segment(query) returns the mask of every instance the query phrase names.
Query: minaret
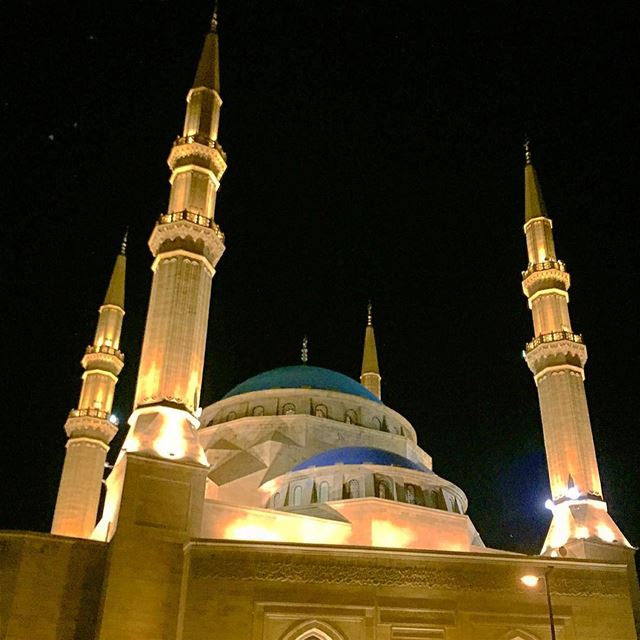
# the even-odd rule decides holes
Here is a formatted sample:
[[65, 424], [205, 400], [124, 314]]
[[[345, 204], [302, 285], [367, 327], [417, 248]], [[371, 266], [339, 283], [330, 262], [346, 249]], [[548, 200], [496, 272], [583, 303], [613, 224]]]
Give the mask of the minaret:
[[82, 388], [77, 408], [71, 411], [65, 425], [65, 430], [68, 436], [65, 458], [53, 520], [52, 533], [74, 537], [89, 538], [95, 526], [106, 457], [110, 442], [117, 432], [117, 426], [112, 421], [111, 413], [116, 383], [125, 359], [119, 348], [124, 311], [124, 300], [126, 257], [126, 235], [115, 264], [103, 305], [99, 309], [99, 317], [93, 344], [87, 347], [82, 363], [84, 370]]
[[135, 451], [148, 456], [206, 464], [206, 459], [195, 434], [200, 398], [212, 283], [216, 265], [224, 250], [224, 236], [214, 219], [217, 192], [226, 166], [226, 156], [217, 140], [221, 104], [219, 76], [217, 20], [214, 12], [210, 31], [206, 36], [193, 85], [187, 96], [187, 107], [182, 135], [175, 140], [168, 159], [171, 188], [167, 212], [161, 215], [150, 237], [149, 246], [155, 259], [152, 266], [153, 278], [136, 391], [134, 411], [129, 421], [132, 428], [123, 448], [129, 452]]
[[[227, 160], [217, 138], [221, 103], [219, 81], [217, 20], [214, 12], [210, 30], [206, 36], [193, 85], [188, 94], [183, 132], [175, 141], [168, 157], [171, 188], [167, 212], [160, 216], [148, 240], [153, 259], [153, 276], [133, 411], [129, 421], [131, 428], [108, 480], [104, 511], [93, 538], [109, 541], [109, 579], [103, 594], [99, 640], [176, 637], [175, 622], [178, 617], [185, 543], [200, 536], [208, 463], [197, 436], [199, 409], [212, 282], [216, 265], [224, 250], [224, 237], [214, 219], [216, 196]], [[140, 580], [153, 565], [154, 581]]]
[[372, 305], [369, 301], [367, 311], [367, 324], [365, 332], [362, 366], [360, 379], [362, 385], [378, 398], [381, 399], [381, 377], [379, 369], [374, 331], [372, 320]]
[[554, 516], [542, 553], [567, 553], [568, 548], [571, 555], [590, 556], [584, 544], [572, 545], [577, 540], [629, 544], [608, 514], [603, 497], [590, 422], [584, 383], [584, 366], [587, 359], [587, 351], [581, 335], [573, 331], [568, 310], [570, 279], [565, 263], [556, 257], [551, 220], [548, 216], [527, 142], [525, 146], [525, 218], [524, 231], [527, 243], [528, 267], [523, 273], [522, 287], [533, 316], [534, 337], [525, 347], [525, 359], [534, 376], [539, 398], [552, 499], [547, 503]]

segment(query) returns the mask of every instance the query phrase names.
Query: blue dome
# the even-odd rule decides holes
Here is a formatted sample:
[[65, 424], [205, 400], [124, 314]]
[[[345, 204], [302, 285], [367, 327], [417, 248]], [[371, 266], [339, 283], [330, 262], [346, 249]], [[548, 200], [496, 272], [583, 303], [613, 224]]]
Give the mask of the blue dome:
[[429, 469], [423, 465], [412, 461], [401, 455], [388, 451], [371, 447], [366, 447], [350, 446], [352, 447], [335, 448], [316, 455], [296, 465], [291, 471], [298, 471], [315, 467], [331, 466], [337, 464], [372, 464], [401, 467], [423, 472], [432, 473]]
[[250, 392], [274, 389], [317, 389], [338, 392], [357, 396], [380, 403], [379, 399], [359, 383], [345, 375], [328, 369], [306, 365], [298, 365], [279, 368], [264, 372], [246, 380], [229, 391], [224, 397], [225, 399], [231, 397]]

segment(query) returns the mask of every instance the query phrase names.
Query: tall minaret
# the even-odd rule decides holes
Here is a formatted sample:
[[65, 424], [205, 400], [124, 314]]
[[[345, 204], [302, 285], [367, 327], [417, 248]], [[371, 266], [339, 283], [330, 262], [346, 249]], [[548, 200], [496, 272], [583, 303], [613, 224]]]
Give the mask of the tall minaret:
[[65, 458], [53, 520], [52, 533], [67, 536], [89, 538], [95, 526], [106, 457], [110, 442], [118, 430], [112, 422], [111, 413], [117, 377], [124, 365], [124, 357], [119, 348], [124, 310], [124, 300], [126, 257], [126, 235], [115, 264], [103, 305], [99, 309], [99, 317], [93, 344], [87, 348], [81, 363], [84, 369], [82, 388], [77, 408], [71, 411], [65, 425], [65, 430], [68, 436]]
[[381, 377], [379, 369], [374, 331], [372, 320], [372, 305], [370, 301], [367, 310], [367, 324], [365, 334], [362, 365], [360, 378], [362, 385], [378, 398], [381, 399]]
[[153, 278], [136, 391], [134, 411], [129, 421], [132, 427], [124, 446], [124, 450], [149, 456], [206, 464], [206, 459], [195, 434], [200, 398], [212, 281], [216, 265], [224, 250], [224, 236], [214, 219], [217, 192], [226, 166], [226, 156], [217, 140], [221, 104], [219, 76], [217, 20], [215, 13], [206, 38], [193, 85], [187, 96], [187, 107], [182, 135], [175, 140], [168, 159], [171, 189], [167, 213], [160, 216], [150, 237], [149, 246], [155, 259], [152, 266]]
[[[525, 222], [524, 226], [528, 255], [528, 267], [523, 273], [523, 289], [533, 316], [534, 338], [525, 347], [525, 359], [533, 374], [539, 398], [552, 499], [548, 503], [554, 516], [542, 553], [566, 553], [572, 542], [590, 540], [629, 544], [607, 513], [599, 475], [584, 385], [584, 366], [587, 359], [587, 351], [581, 335], [573, 331], [568, 310], [570, 278], [564, 263], [556, 257], [551, 220], [547, 214], [527, 141], [525, 145]], [[588, 555], [583, 543], [579, 551], [574, 544], [573, 555]]]

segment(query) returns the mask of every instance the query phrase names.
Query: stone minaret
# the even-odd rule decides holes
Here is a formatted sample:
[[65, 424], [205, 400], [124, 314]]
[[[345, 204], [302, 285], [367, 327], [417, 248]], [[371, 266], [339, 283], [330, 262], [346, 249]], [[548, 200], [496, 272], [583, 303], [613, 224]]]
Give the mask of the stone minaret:
[[[98, 640], [124, 640], [138, 638], [175, 638], [181, 598], [181, 574], [184, 562], [184, 544], [200, 535], [208, 463], [197, 436], [198, 420], [212, 282], [216, 265], [224, 250], [224, 237], [214, 219], [217, 192], [226, 166], [226, 157], [217, 139], [221, 102], [219, 80], [217, 23], [215, 13], [188, 97], [183, 132], [175, 141], [168, 158], [171, 188], [167, 212], [159, 217], [148, 243], [154, 258], [152, 266], [153, 276], [130, 431], [108, 480], [103, 516], [92, 537], [109, 541], [109, 579], [104, 591]], [[154, 568], [154, 581], [144, 580], [150, 566]]]
[[206, 463], [206, 459], [195, 435], [200, 398], [212, 283], [216, 265], [224, 250], [224, 236], [214, 219], [217, 192], [226, 166], [226, 157], [218, 141], [218, 129], [221, 105], [218, 58], [218, 39], [215, 15], [206, 38], [193, 85], [188, 94], [186, 113], [182, 135], [175, 140], [168, 159], [171, 188], [167, 212], [161, 215], [150, 237], [149, 246], [154, 257], [152, 268], [153, 278], [136, 391], [134, 411], [130, 419], [132, 429], [123, 447], [128, 451], [169, 459]]
[[379, 370], [376, 345], [374, 331], [372, 323], [372, 305], [369, 301], [367, 312], [367, 327], [366, 325], [361, 374], [360, 379], [362, 385], [378, 398], [381, 399], [381, 376]]
[[543, 552], [590, 556], [590, 551], [581, 541], [628, 543], [608, 514], [602, 491], [590, 422], [584, 383], [584, 366], [587, 359], [587, 351], [581, 335], [573, 331], [568, 310], [570, 278], [565, 265], [556, 255], [551, 220], [547, 213], [527, 142], [525, 146], [525, 218], [524, 231], [527, 243], [528, 267], [523, 273], [523, 290], [533, 317], [534, 337], [525, 347], [526, 362], [533, 374], [539, 397], [552, 500], [548, 503], [554, 514]]
[[106, 457], [110, 442], [117, 431], [117, 426], [112, 422], [111, 413], [117, 377], [124, 365], [124, 357], [119, 348], [124, 309], [124, 299], [126, 256], [126, 235], [117, 258], [103, 305], [99, 308], [99, 317], [93, 344], [87, 348], [81, 363], [84, 369], [82, 388], [77, 408], [71, 411], [65, 425], [65, 430], [68, 436], [65, 458], [53, 520], [52, 533], [67, 536], [89, 538], [95, 526]]

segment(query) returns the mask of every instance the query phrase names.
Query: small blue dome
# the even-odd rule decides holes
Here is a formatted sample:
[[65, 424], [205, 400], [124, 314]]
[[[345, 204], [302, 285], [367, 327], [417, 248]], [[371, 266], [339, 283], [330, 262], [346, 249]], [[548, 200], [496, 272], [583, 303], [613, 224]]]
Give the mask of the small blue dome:
[[316, 455], [304, 461], [293, 467], [292, 471], [298, 471], [315, 467], [323, 467], [338, 464], [372, 464], [401, 467], [423, 472], [432, 473], [429, 469], [420, 463], [414, 462], [401, 455], [388, 451], [371, 447], [364, 447], [352, 446], [332, 449]]
[[246, 393], [264, 390], [277, 389], [315, 389], [333, 391], [357, 396], [380, 403], [379, 399], [359, 383], [345, 375], [328, 369], [306, 365], [298, 365], [279, 368], [264, 372], [246, 380], [232, 389], [225, 395], [224, 399]]

